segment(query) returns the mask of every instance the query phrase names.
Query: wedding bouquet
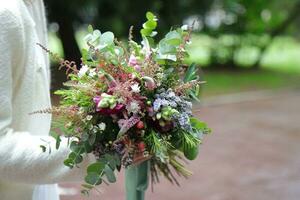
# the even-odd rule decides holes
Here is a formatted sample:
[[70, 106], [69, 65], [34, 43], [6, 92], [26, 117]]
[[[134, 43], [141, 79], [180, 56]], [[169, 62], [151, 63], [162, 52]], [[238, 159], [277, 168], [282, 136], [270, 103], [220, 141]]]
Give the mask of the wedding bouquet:
[[188, 177], [192, 173], [185, 168], [184, 163], [185, 158], [192, 160], [196, 158], [203, 134], [209, 133], [210, 130], [205, 123], [192, 116], [192, 100], [198, 99], [199, 87], [201, 83], [197, 74], [197, 67], [193, 65], [188, 66], [184, 64], [187, 56], [186, 47], [190, 41], [190, 31], [187, 25], [174, 29], [167, 33], [157, 44], [154, 38], [156, 34], [157, 18], [149, 11], [146, 15], [147, 20], [140, 31], [142, 38], [141, 44], [132, 40], [132, 27], [127, 45], [115, 39], [113, 32], [101, 32], [89, 26], [87, 35], [85, 39], [87, 48], [82, 50], [82, 63], [79, 71], [74, 63], [61, 59], [45, 48], [44, 49], [60, 62], [61, 67], [66, 67], [69, 80], [63, 84], [67, 87], [54, 93], [61, 96], [60, 106], [46, 110], [42, 110], [37, 112], [51, 112], [54, 116], [54, 130], [58, 133], [57, 140], [57, 148], [59, 148], [60, 136], [69, 137], [69, 145], [71, 152], [63, 163], [71, 168], [76, 167], [87, 153], [93, 153], [97, 160], [87, 168], [83, 193], [87, 193], [96, 186], [104, 182], [116, 182], [114, 171], [124, 168], [138, 167], [142, 163], [147, 163], [146, 173], [150, 172], [152, 183], [157, 183], [161, 174], [171, 182], [178, 184], [173, 172], [181, 176]]

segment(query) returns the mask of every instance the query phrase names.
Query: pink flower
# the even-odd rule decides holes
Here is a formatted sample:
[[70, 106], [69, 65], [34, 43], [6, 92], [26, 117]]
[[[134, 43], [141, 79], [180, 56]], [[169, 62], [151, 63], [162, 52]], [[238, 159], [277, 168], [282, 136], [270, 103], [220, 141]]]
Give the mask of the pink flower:
[[93, 99], [93, 100], [96, 104], [97, 106], [101, 100], [101, 96], [95, 96]]
[[140, 70], [141, 72], [141, 66], [137, 64], [138, 65], [134, 65], [134, 69], [139, 72]]
[[137, 61], [136, 57], [132, 54], [131, 53], [129, 60], [129, 65], [131, 66], [133, 66], [137, 65]]
[[154, 82], [153, 78], [146, 76], [142, 77], [142, 78], [145, 82], [145, 86], [148, 88], [146, 89], [153, 90], [156, 88], [155, 80]]
[[154, 109], [152, 107], [148, 107], [146, 108], [149, 116], [152, 117], [155, 115]]
[[133, 67], [135, 67], [133, 68], [137, 71], [141, 71], [141, 66], [138, 64], [137, 59], [133, 54], [131, 54], [129, 59], [129, 63], [128, 64]]
[[119, 128], [120, 126], [120, 132], [119, 130], [118, 136], [120, 136], [124, 134], [125, 133], [138, 122], [140, 121], [140, 118], [138, 116], [134, 115], [128, 119], [120, 119], [118, 122]]

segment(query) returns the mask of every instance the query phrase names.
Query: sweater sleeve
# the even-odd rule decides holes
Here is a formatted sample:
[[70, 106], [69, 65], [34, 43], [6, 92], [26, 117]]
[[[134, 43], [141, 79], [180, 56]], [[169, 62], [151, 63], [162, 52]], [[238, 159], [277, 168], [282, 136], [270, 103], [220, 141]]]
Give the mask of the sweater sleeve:
[[18, 55], [20, 55], [20, 48], [22, 45], [22, 39], [21, 24], [16, 15], [9, 10], [1, 9], [0, 7], [0, 181], [9, 182], [35, 184], [46, 184], [62, 182], [78, 181], [82, 181], [85, 174], [86, 166], [93, 160], [87, 155], [84, 160], [78, 168], [71, 169], [63, 165], [63, 160], [67, 157], [69, 150], [66, 139], [64, 139], [59, 150], [55, 150], [55, 140], [49, 136], [43, 137], [43, 140], [49, 141], [52, 148], [51, 154], [42, 152], [40, 145], [43, 144], [40, 136], [35, 136], [27, 132], [18, 132], [13, 130], [11, 126], [13, 120], [12, 115], [13, 110], [12, 105], [12, 94], [17, 91], [13, 91], [13, 69], [17, 63]]

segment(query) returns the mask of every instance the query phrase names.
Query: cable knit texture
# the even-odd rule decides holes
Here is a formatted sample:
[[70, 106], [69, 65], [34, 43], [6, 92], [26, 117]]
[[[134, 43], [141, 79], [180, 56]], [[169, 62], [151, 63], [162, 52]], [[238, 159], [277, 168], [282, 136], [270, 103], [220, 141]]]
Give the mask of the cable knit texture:
[[[51, 106], [50, 101], [49, 88], [50, 81], [48, 57], [36, 44], [38, 42], [43, 44], [47, 43], [46, 35], [47, 33], [42, 0], [0, 0], [0, 113], [0, 200], [32, 200], [34, 188], [39, 184], [51, 184], [59, 182], [74, 181], [82, 181], [85, 172], [85, 168], [89, 161], [86, 157], [83, 164], [80, 168], [71, 170], [63, 165], [63, 160], [69, 152], [65, 139], [59, 150], [55, 150], [55, 140], [48, 136], [50, 127], [51, 115], [29, 115], [28, 113]], [[51, 142], [52, 150], [51, 154], [42, 152], [39, 146], [44, 143], [41, 139]]]

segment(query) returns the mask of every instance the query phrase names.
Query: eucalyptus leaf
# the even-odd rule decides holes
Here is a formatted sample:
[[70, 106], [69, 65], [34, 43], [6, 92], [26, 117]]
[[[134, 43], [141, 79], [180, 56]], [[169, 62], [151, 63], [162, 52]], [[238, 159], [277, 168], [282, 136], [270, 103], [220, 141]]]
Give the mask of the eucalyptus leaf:
[[97, 163], [90, 164], [87, 169], [87, 172], [90, 173], [94, 173], [101, 174], [104, 169], [105, 165], [104, 163], [100, 162], [95, 162]]
[[89, 33], [93, 33], [93, 26], [92, 25], [88, 25], [88, 31]]
[[85, 182], [91, 185], [98, 185], [102, 183], [102, 179], [100, 175], [94, 172], [91, 172], [90, 174], [89, 172], [85, 178]]
[[95, 187], [93, 185], [87, 184], [82, 184], [81, 186], [89, 190], [93, 189]]
[[90, 145], [93, 145], [95, 143], [96, 139], [96, 135], [97, 134], [93, 133], [89, 135], [89, 137], [88, 141]]
[[69, 154], [69, 160], [70, 158], [73, 162], [73, 163], [77, 164], [82, 162], [83, 161], [83, 157], [78, 153], [72, 152]]
[[146, 14], [146, 18], [149, 20], [156, 20], [156, 19], [155, 15], [151, 12], [148, 11]]
[[56, 137], [56, 149], [59, 149], [61, 142], [62, 141], [59, 135]]
[[157, 24], [157, 22], [155, 21], [147, 21], [147, 22], [143, 24], [143, 27], [146, 29], [151, 29], [152, 30], [156, 28]]
[[80, 145], [78, 142], [74, 141], [72, 141], [70, 145], [71, 152], [72, 151], [76, 153], [80, 154], [84, 153], [84, 148], [81, 143]]
[[69, 166], [67, 167], [73, 168], [74, 167], [74, 163], [72, 159], [68, 158], [64, 160], [64, 165]]
[[111, 183], [112, 183], [116, 182], [116, 178], [114, 173], [112, 169], [107, 165], [105, 165], [104, 171], [108, 181]]
[[113, 44], [114, 40], [114, 34], [112, 32], [108, 31], [109, 32], [106, 32], [101, 35], [101, 39], [100, 43], [102, 44], [106, 44], [109, 45]]
[[40, 147], [42, 150], [42, 152], [46, 152], [46, 147], [44, 145], [40, 145]]

